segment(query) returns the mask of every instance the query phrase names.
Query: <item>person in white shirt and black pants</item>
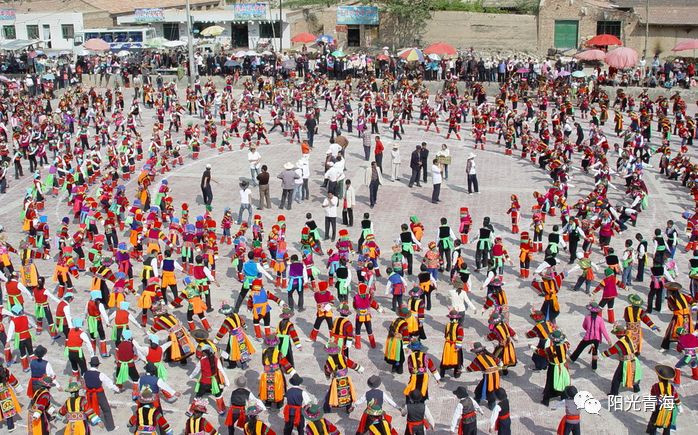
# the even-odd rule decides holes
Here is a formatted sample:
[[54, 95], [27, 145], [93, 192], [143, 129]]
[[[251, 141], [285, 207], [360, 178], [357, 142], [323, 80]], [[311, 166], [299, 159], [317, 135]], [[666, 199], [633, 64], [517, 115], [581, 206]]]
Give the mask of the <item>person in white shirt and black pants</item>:
[[332, 192], [328, 192], [327, 197], [323, 200], [322, 206], [325, 210], [325, 227], [324, 240], [328, 240], [330, 238], [329, 236], [330, 226], [332, 229], [331, 240], [335, 242], [336, 234], [336, 225], [337, 213], [338, 199]]
[[477, 179], [475, 159], [476, 155], [474, 153], [470, 153], [468, 157], [466, 165], [466, 169], [468, 188], [468, 194], [471, 194], [474, 190], [475, 194], [479, 192], [478, 180]]
[[436, 205], [439, 201], [440, 191], [442, 180], [442, 170], [438, 163], [438, 159], [433, 159], [431, 168], [432, 176], [433, 188], [431, 201]]
[[373, 208], [377, 202], [377, 198], [378, 190], [379, 186], [383, 184], [382, 172], [374, 160], [370, 167], [366, 169], [364, 177], [364, 181], [369, 187], [369, 197], [370, 207]]

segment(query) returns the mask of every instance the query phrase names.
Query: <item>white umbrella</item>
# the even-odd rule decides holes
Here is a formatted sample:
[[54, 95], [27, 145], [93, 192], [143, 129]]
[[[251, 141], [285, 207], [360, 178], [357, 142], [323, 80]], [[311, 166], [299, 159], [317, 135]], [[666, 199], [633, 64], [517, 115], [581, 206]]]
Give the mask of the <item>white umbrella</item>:
[[241, 57], [245, 57], [247, 54], [248, 53], [244, 50], [238, 50], [234, 55], [234, 57], [240, 58]]
[[441, 60], [441, 59], [438, 54], [433, 53], [428, 55], [428, 58], [432, 60], [437, 61]]
[[120, 57], [126, 57], [130, 55], [130, 52], [126, 50], [122, 50], [118, 52], [117, 51], [117, 56]]
[[245, 55], [248, 56], [259, 56], [259, 55], [256, 51], [252, 50], [248, 50], [250, 51], [247, 51]]
[[169, 48], [172, 48], [181, 47], [187, 44], [186, 43], [185, 41], [177, 40], [173, 40], [175, 41], [166, 41], [162, 43], [162, 46]]
[[262, 52], [261, 55], [266, 56], [272, 55], [272, 53], [270, 51], [266, 50]]

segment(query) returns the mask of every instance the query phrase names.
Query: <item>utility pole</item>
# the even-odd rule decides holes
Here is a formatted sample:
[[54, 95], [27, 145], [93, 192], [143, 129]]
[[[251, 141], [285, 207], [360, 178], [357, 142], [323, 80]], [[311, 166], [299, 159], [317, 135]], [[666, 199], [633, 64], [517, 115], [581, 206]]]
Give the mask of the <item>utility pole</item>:
[[283, 41], [283, 30], [282, 9], [282, 1], [284, 0], [279, 0], [279, 21], [280, 27], [279, 25], [280, 30], [279, 39], [279, 53], [282, 53]]
[[649, 5], [650, 1], [646, 0], [645, 11], [646, 12], [645, 35], [644, 45], [643, 56], [646, 60], [647, 58], [648, 43], [649, 33]]
[[188, 82], [189, 86], [193, 86], [196, 70], [196, 66], [194, 62], [193, 37], [192, 21], [190, 7], [190, 1], [188, 0], [186, 2], [187, 35], [188, 33], [188, 63], [189, 67], [188, 76]]

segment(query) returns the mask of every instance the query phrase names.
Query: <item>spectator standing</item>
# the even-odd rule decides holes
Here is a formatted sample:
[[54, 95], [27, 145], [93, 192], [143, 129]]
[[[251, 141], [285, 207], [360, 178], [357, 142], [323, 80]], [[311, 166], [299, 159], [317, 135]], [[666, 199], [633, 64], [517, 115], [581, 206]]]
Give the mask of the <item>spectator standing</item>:
[[259, 171], [261, 159], [261, 154], [257, 150], [257, 146], [251, 143], [249, 150], [247, 158], [249, 163], [251, 179], [252, 186], [257, 186], [257, 176], [259, 175]]
[[[326, 197], [323, 202], [322, 205], [325, 211], [325, 227], [324, 240], [328, 240], [329, 238], [333, 241], [335, 241], [336, 235], [336, 225], [337, 213], [338, 199], [332, 192], [328, 192]], [[330, 237], [330, 226], [332, 232]]]
[[240, 192], [239, 190], [240, 198], [240, 206], [237, 221], [237, 225], [241, 224], [243, 212], [247, 210], [247, 221], [248, 225], [250, 224], [252, 219], [251, 196], [251, 190], [249, 187], [249, 183], [244, 179], [240, 184]]
[[417, 145], [415, 150], [411, 153], [410, 162], [411, 175], [408, 187], [412, 187], [416, 183], [417, 187], [421, 187], [419, 176], [420, 176], [421, 160], [420, 154], [421, 146]]
[[440, 192], [442, 180], [442, 170], [438, 163], [438, 159], [433, 159], [431, 167], [433, 187], [432, 196], [432, 203], [437, 204], [439, 201]]
[[425, 183], [427, 182], [428, 164], [428, 158], [429, 152], [426, 142], [422, 142], [420, 152], [420, 165], [421, 163], [423, 182]]
[[443, 168], [443, 179], [448, 181], [448, 168], [450, 161], [450, 151], [446, 144], [442, 144], [441, 149], [437, 152], [436, 156], [439, 161], [440, 166]]
[[378, 188], [383, 182], [382, 173], [374, 160], [369, 168], [367, 168], [365, 175], [365, 182], [369, 187], [369, 194], [370, 208], [374, 207], [377, 201]]
[[364, 153], [364, 157], [366, 161], [369, 161], [370, 157], [371, 147], [371, 135], [365, 135], [362, 137], [362, 141]]
[[399, 145], [396, 141], [392, 146], [391, 155], [391, 161], [392, 169], [391, 173], [392, 177], [392, 181], [399, 181], [400, 167], [401, 161], [401, 157], [399, 149]]
[[286, 206], [287, 210], [291, 210], [291, 206], [293, 193], [295, 185], [295, 180], [299, 177], [294, 168], [293, 163], [287, 162], [284, 166], [284, 170], [276, 177], [281, 179], [282, 188], [282, 192], [281, 201], [279, 206], [280, 210], [284, 208], [284, 202], [286, 202]]
[[207, 164], [205, 170], [202, 175], [201, 182], [201, 187], [203, 202], [206, 206], [209, 210], [211, 207], [213, 197], [211, 185], [211, 165]]
[[298, 162], [300, 168], [302, 172], [302, 181], [301, 196], [301, 200], [309, 200], [309, 179], [310, 175], [309, 160], [309, 155], [305, 153]]
[[353, 227], [353, 208], [356, 202], [355, 195], [355, 190], [351, 184], [351, 180], [347, 179], [345, 182], [345, 188], [343, 204], [343, 224], [346, 226]]
[[261, 172], [256, 178], [258, 184], [259, 192], [259, 210], [263, 210], [266, 203], [266, 208], [271, 208], [271, 204], [269, 188], [269, 182], [270, 176], [266, 165], [261, 165]]
[[312, 149], [313, 145], [313, 141], [317, 126], [317, 122], [313, 116], [308, 116], [306, 119], [305, 126], [307, 133], [307, 140], [308, 144]]
[[303, 176], [302, 163], [302, 159], [300, 159], [296, 162], [295, 171], [298, 176], [294, 181], [294, 199], [299, 205], [302, 201], [301, 196], [302, 198]]
[[382, 166], [384, 147], [384, 146], [379, 136], [375, 136], [375, 147], [374, 151], [375, 161], [382, 174], [383, 169]]
[[476, 155], [471, 152], [468, 157], [466, 165], [466, 169], [468, 189], [468, 195], [474, 192], [479, 194], [479, 188], [478, 184], [475, 159]]

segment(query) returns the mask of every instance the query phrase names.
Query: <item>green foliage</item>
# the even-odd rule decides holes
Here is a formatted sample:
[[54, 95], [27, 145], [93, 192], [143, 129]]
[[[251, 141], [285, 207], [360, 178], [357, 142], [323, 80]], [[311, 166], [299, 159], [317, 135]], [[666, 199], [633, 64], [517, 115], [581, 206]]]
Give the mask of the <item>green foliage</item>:
[[431, 0], [432, 5], [431, 9], [435, 11], [460, 11], [465, 12], [488, 13], [504, 13], [500, 8], [483, 6], [483, 0]]

